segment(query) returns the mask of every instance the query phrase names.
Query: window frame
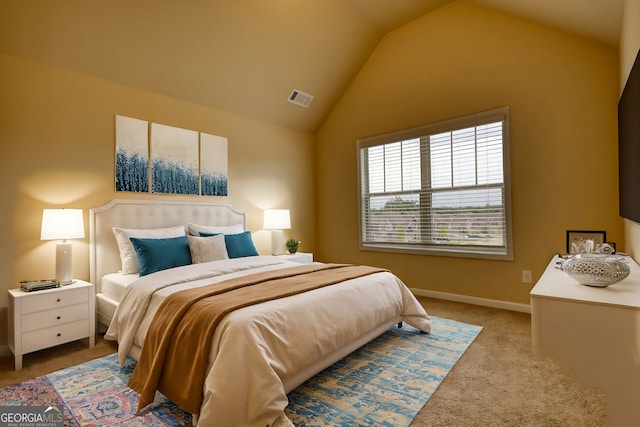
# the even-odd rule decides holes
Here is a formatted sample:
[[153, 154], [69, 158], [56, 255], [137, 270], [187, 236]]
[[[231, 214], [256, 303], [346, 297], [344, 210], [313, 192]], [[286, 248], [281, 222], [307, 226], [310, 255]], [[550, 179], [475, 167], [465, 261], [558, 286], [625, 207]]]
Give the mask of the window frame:
[[[366, 251], [374, 251], [471, 258], [513, 261], [512, 210], [511, 189], [510, 150], [510, 110], [508, 106], [417, 127], [360, 139], [356, 141], [358, 199], [359, 249]], [[385, 242], [365, 242], [366, 231], [365, 210], [364, 204], [366, 199], [364, 192], [363, 179], [363, 149], [376, 146], [448, 132], [480, 125], [502, 121], [502, 157], [505, 225], [505, 248], [492, 248], [484, 246], [464, 245], [391, 243]]]

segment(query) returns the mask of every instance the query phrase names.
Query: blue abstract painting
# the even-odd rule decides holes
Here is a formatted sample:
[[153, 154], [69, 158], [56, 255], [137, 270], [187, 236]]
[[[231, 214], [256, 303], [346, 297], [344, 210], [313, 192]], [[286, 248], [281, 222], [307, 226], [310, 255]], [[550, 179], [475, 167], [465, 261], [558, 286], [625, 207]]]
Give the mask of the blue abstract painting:
[[201, 175], [201, 195], [212, 196], [227, 196], [228, 192], [227, 183], [227, 138], [203, 133], [200, 133], [200, 153]]
[[148, 127], [148, 122], [133, 118], [116, 115], [116, 140], [115, 181], [116, 191], [133, 192], [149, 192], [149, 176], [148, 172], [149, 166]]
[[227, 138], [191, 130], [174, 127], [123, 116], [116, 115], [116, 144], [115, 175], [116, 191], [147, 192], [170, 194], [202, 195], [211, 196], [228, 196], [228, 143]]
[[151, 123], [151, 149], [152, 193], [199, 195], [198, 132], [159, 124]]

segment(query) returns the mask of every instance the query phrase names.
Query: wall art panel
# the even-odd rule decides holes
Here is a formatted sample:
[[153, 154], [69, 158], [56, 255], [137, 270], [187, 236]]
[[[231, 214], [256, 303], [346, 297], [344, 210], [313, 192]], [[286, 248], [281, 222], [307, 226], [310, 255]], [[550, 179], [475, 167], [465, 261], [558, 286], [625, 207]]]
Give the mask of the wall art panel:
[[198, 136], [198, 132], [169, 126], [151, 123], [151, 147], [152, 193], [178, 194], [199, 194]]
[[143, 120], [117, 115], [116, 116], [116, 149], [115, 172], [115, 181], [116, 191], [133, 192], [149, 192], [149, 157], [148, 134], [148, 122]]
[[227, 169], [228, 145], [227, 138], [209, 134], [200, 133], [200, 155], [201, 177], [201, 194], [209, 196], [227, 196]]

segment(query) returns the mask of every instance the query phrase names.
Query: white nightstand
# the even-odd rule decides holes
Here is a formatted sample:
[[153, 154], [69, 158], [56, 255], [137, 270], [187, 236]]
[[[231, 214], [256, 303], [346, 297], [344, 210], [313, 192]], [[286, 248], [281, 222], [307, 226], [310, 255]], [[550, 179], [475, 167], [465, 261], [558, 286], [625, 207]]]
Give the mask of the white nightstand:
[[313, 262], [313, 253], [309, 253], [297, 252], [294, 254], [285, 254], [281, 255], [281, 256], [289, 261], [291, 261], [304, 264]]
[[93, 284], [85, 281], [75, 280], [72, 284], [52, 289], [29, 292], [25, 292], [18, 289], [9, 290], [8, 322], [9, 326], [9, 347], [15, 357], [15, 370], [22, 370], [22, 356], [28, 353], [84, 338], [89, 338], [89, 347], [93, 347], [95, 343], [95, 293]]

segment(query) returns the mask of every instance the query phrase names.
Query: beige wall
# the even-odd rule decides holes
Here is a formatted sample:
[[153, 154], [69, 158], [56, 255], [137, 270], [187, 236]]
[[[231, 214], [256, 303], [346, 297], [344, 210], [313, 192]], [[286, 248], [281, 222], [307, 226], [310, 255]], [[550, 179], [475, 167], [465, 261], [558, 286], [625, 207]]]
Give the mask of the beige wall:
[[[628, 0], [620, 64], [615, 49], [521, 21], [458, 1], [386, 36], [318, 134], [314, 149], [314, 136], [121, 85], [8, 56], [0, 56], [0, 192], [2, 203], [0, 214], [0, 347], [6, 344], [7, 289], [14, 288], [21, 279], [53, 276], [55, 243], [38, 240], [43, 207], [80, 207], [86, 211], [113, 198], [157, 198], [171, 200], [209, 200], [213, 203], [227, 203], [246, 212], [260, 252], [269, 253], [269, 234], [261, 230], [262, 208], [290, 207], [294, 228], [285, 234], [303, 240], [303, 251], [313, 251], [320, 260], [364, 263], [389, 267], [411, 287], [527, 304], [531, 285], [521, 284], [521, 270], [532, 270], [535, 283], [553, 253], [564, 251], [566, 229], [606, 229], [609, 239], [625, 248], [622, 220], [617, 215], [617, 151], [616, 110], [621, 77], [640, 43], [640, 37], [630, 22], [640, 16], [639, 0]], [[358, 250], [356, 139], [504, 106], [511, 106], [511, 145], [515, 261], [509, 262], [367, 252]], [[224, 136], [229, 139], [229, 198], [125, 194], [114, 192], [114, 116], [118, 114]], [[74, 241], [74, 276], [88, 280], [88, 239]], [[625, 231], [633, 246], [640, 245], [638, 224], [628, 224]]]
[[[640, 0], [625, 0], [624, 13], [620, 44], [620, 94], [623, 89], [640, 48], [640, 27], [637, 22], [640, 22]], [[624, 226], [625, 238], [627, 243], [626, 250], [636, 261], [640, 261], [640, 224], [630, 220], [624, 219]]]
[[[387, 35], [379, 45], [318, 134], [317, 152], [318, 186], [318, 257], [325, 260], [362, 263], [385, 266], [397, 273], [409, 287], [526, 304], [532, 284], [521, 283], [521, 270], [531, 270], [536, 281], [554, 253], [565, 251], [566, 229], [606, 230], [608, 239], [624, 247], [622, 221], [618, 215], [617, 176], [617, 106], [619, 79], [617, 53], [615, 49], [460, 2], [455, 2]], [[356, 168], [356, 139], [426, 124], [502, 106], [511, 106], [511, 152], [514, 252], [514, 262], [368, 252], [358, 250], [358, 198]]]
[[[88, 209], [101, 205], [114, 198], [128, 198], [207, 201], [228, 204], [248, 213], [248, 226], [261, 253], [270, 253], [270, 233], [262, 229], [262, 210], [266, 208], [291, 208], [293, 230], [285, 231], [285, 236], [296, 237], [303, 242], [302, 251], [315, 250], [315, 192], [313, 150], [314, 136], [121, 85], [8, 56], [0, 56], [0, 179], [1, 185], [0, 233], [3, 237], [0, 247], [0, 347], [7, 343], [7, 290], [16, 287], [19, 280], [54, 276], [55, 242], [39, 241], [42, 209], [53, 207], [84, 208], [86, 228], [88, 232]], [[229, 197], [160, 196], [114, 192], [115, 114], [117, 114], [228, 137], [229, 151]], [[86, 239], [73, 241], [73, 269], [75, 277], [89, 280], [88, 234]]]

